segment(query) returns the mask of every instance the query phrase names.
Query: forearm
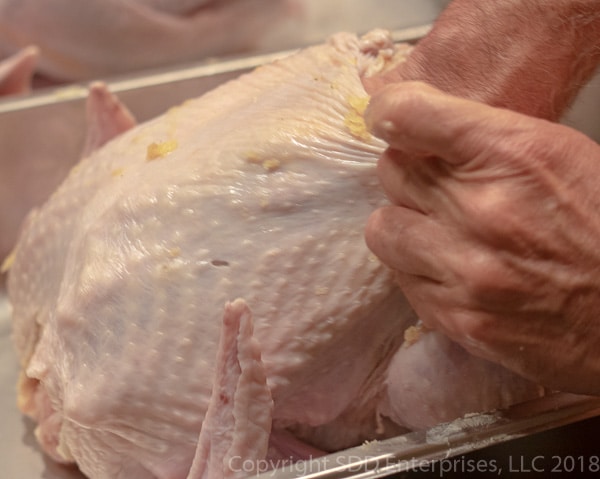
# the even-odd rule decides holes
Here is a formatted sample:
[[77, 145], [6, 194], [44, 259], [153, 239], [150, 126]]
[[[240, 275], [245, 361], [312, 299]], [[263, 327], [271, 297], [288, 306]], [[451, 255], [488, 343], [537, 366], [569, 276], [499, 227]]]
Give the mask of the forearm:
[[600, 61], [600, 2], [595, 0], [455, 0], [439, 18], [430, 34], [419, 43], [404, 66], [394, 73], [402, 80], [422, 80], [450, 93], [544, 118], [557, 119], [574, 98], [577, 92], [591, 76]]

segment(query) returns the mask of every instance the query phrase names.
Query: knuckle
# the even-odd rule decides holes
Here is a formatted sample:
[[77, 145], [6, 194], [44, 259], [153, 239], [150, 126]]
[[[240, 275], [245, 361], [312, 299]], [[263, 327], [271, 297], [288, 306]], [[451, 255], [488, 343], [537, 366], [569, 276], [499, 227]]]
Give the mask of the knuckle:
[[385, 206], [378, 209], [371, 213], [367, 220], [364, 235], [367, 247], [378, 257], [387, 264], [393, 263], [394, 251], [399, 248], [400, 243], [397, 232], [398, 228], [398, 222], [395, 216], [393, 207], [389, 206]]
[[465, 318], [461, 326], [461, 331], [463, 339], [462, 343], [470, 346], [470, 349], [476, 349], [478, 350], [485, 349], [484, 345], [489, 341], [490, 331], [494, 331], [494, 328], [490, 326], [489, 322], [484, 320], [481, 316], [475, 314]]
[[469, 308], [457, 307], [448, 313], [443, 322], [446, 333], [454, 340], [465, 347], [469, 350], [484, 350], [490, 339], [490, 332], [494, 330], [493, 326], [489, 322], [489, 318]]
[[[518, 193], [507, 190], [504, 185], [496, 184], [491, 184], [479, 189], [474, 194], [466, 195], [460, 199], [458, 218], [466, 232], [472, 239], [481, 244], [496, 250], [514, 247], [518, 241], [529, 236], [528, 232], [531, 228], [531, 209], [518, 199]], [[493, 260], [486, 260], [487, 264]]]
[[394, 84], [390, 88], [393, 92], [393, 97], [397, 103], [408, 107], [420, 105], [424, 100], [425, 102], [433, 90], [433, 88], [422, 82], [414, 81], [408, 81]]
[[500, 231], [507, 226], [513, 214], [504, 186], [495, 184], [491, 184], [478, 190], [476, 197], [472, 197], [464, 198], [462, 208], [465, 213], [465, 217], [470, 219], [473, 228], [477, 231], [481, 231], [484, 229], [491, 229], [494, 231]]
[[365, 241], [368, 248], [373, 252], [377, 254], [380, 247], [380, 236], [381, 226], [383, 222], [382, 217], [382, 212], [378, 209], [371, 213], [367, 220], [366, 226], [364, 232]]
[[368, 247], [370, 249], [373, 251], [377, 250], [379, 245], [380, 239], [380, 232], [385, 223], [384, 220], [384, 213], [381, 209], [377, 209], [370, 214], [367, 221], [365, 229], [365, 240]]
[[507, 282], [505, 269], [497, 255], [486, 252], [476, 254], [472, 254], [468, 261], [465, 262], [461, 276], [464, 290], [466, 294], [466, 301], [469, 305], [482, 308], [495, 306], [500, 301], [504, 301], [507, 291], [511, 289], [511, 285]]

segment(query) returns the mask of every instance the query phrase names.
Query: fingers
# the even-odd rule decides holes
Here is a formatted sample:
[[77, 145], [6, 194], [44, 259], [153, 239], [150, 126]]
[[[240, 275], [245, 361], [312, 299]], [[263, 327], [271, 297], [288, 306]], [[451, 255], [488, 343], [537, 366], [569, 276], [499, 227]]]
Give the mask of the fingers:
[[443, 170], [444, 164], [437, 159], [432, 157], [425, 158], [412, 156], [398, 150], [388, 149], [380, 158], [377, 165], [377, 172], [380, 183], [388, 198], [393, 204], [413, 209], [426, 214], [435, 214], [437, 203], [445, 201], [439, 183], [440, 179], [446, 175]]
[[438, 282], [444, 281], [447, 269], [444, 265], [444, 252], [442, 248], [442, 240], [447, 236], [439, 225], [427, 216], [408, 208], [390, 206], [378, 209], [369, 218], [365, 232], [367, 245], [386, 265], [399, 272], [422, 277]]
[[365, 114], [365, 119], [373, 134], [387, 142], [391, 148], [410, 154], [424, 157], [434, 155], [454, 164], [463, 164], [486, 150], [494, 139], [501, 138], [513, 130], [521, 115], [448, 95], [423, 83], [415, 82], [402, 82], [385, 87], [373, 97]]

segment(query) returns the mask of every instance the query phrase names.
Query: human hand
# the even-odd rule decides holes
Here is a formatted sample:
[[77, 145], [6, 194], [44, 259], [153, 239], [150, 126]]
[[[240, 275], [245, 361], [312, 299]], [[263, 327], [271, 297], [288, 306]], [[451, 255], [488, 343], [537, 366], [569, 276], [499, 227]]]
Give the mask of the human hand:
[[375, 211], [367, 223], [366, 240], [373, 253], [397, 272], [397, 281], [425, 325], [442, 331], [474, 354], [496, 362], [547, 387], [579, 393], [600, 394], [600, 146], [583, 135], [567, 127], [444, 94], [421, 83], [400, 83], [386, 87], [373, 97], [365, 116], [374, 134], [390, 144], [378, 164], [379, 177], [392, 205]]

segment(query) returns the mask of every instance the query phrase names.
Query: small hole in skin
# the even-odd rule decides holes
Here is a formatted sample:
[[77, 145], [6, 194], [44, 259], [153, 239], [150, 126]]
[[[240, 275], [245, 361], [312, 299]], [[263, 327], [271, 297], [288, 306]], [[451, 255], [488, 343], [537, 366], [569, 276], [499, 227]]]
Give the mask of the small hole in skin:
[[211, 263], [213, 266], [220, 267], [225, 266], [229, 266], [229, 262], [228, 262], [224, 260], [212, 260]]

